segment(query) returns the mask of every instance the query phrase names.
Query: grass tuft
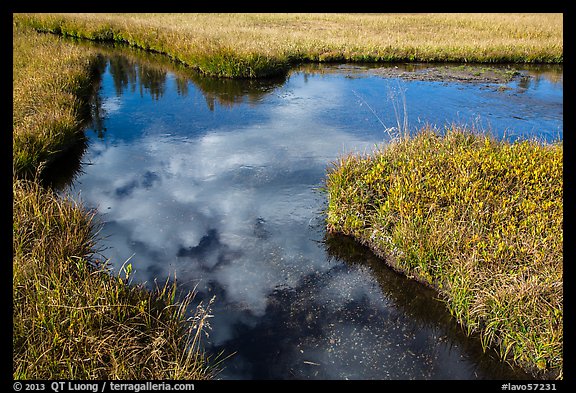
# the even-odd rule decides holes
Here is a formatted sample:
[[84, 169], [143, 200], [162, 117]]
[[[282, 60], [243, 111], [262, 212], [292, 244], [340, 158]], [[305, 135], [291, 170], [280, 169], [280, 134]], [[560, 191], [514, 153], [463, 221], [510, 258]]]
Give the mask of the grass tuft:
[[14, 197], [13, 212], [13, 311], [14, 379], [205, 379], [211, 375], [200, 347], [201, 333], [207, 328], [210, 304], [198, 306], [190, 324], [188, 319], [187, 310], [193, 298], [191, 294], [178, 303], [175, 299], [176, 286], [167, 284], [152, 292], [139, 286], [128, 285], [127, 278], [112, 275], [105, 266], [90, 261], [94, 240], [93, 216], [80, 205], [40, 186], [37, 181], [15, 180], [13, 187]]
[[394, 268], [438, 290], [454, 317], [471, 333], [479, 333], [484, 347], [497, 347], [503, 359], [514, 362], [535, 375], [561, 377], [563, 361], [563, 248], [563, 151], [561, 143], [546, 145], [534, 140], [527, 140], [510, 143], [453, 126], [442, 133], [427, 127], [413, 137], [402, 137], [370, 155], [351, 155], [340, 158], [329, 171], [327, 178], [328, 207], [327, 230], [351, 236], [372, 249]]

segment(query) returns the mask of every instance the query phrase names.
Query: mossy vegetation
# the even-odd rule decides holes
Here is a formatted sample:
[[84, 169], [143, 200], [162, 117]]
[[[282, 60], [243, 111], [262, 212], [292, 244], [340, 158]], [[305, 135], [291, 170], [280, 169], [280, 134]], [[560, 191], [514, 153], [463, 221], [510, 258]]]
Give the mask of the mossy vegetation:
[[15, 14], [15, 22], [41, 31], [90, 40], [123, 43], [151, 51], [162, 53], [207, 75], [237, 78], [263, 77], [285, 73], [291, 65], [303, 62], [407, 62], [544, 63], [561, 63], [563, 59], [563, 22], [560, 14], [255, 14]]
[[167, 284], [153, 291], [129, 283], [129, 267], [117, 277], [107, 270], [106, 265], [93, 259], [95, 228], [92, 213], [71, 199], [41, 185], [42, 169], [64, 150], [83, 137], [81, 126], [88, 96], [92, 86], [91, 69], [96, 61], [95, 53], [52, 36], [42, 36], [16, 27], [13, 31], [14, 64], [13, 163], [13, 378], [21, 379], [208, 379], [215, 373], [201, 349], [201, 335], [208, 322], [209, 303], [191, 311], [192, 295], [177, 299], [175, 284]]
[[349, 235], [368, 246], [394, 268], [438, 290], [452, 313], [469, 333], [479, 333], [485, 348], [496, 347], [501, 356], [540, 376], [561, 376], [563, 360], [563, 150], [561, 142], [549, 145], [527, 140], [511, 143], [497, 140], [487, 135], [452, 127], [442, 133], [428, 127], [412, 137], [403, 137], [367, 156], [350, 155], [343, 157], [329, 170], [327, 181], [328, 200], [327, 223], [329, 231]]

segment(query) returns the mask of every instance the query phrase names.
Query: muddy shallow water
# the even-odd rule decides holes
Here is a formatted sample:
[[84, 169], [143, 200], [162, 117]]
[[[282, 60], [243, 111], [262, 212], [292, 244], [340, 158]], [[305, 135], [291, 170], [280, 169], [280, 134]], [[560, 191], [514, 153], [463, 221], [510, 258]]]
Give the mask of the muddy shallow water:
[[491, 130], [496, 136], [512, 139], [523, 136], [552, 140], [562, 139], [562, 70], [547, 70], [553, 77], [532, 70], [521, 70], [522, 77], [492, 84], [418, 80], [387, 76], [376, 67], [350, 66], [309, 66], [294, 70], [287, 77], [260, 81], [219, 80], [203, 78], [122, 55], [112, 55], [103, 63], [100, 94], [94, 108], [98, 120], [87, 133], [89, 139], [81, 171], [69, 190], [80, 197], [88, 207], [98, 208], [98, 219], [104, 223], [98, 246], [116, 269], [129, 260], [134, 270], [133, 281], [154, 284], [175, 276], [183, 289], [197, 289], [197, 301], [215, 298], [206, 349], [211, 353], [231, 354], [218, 378], [224, 379], [508, 379], [529, 377], [498, 360], [493, 352], [483, 353], [478, 338], [465, 336], [434, 292], [390, 270], [367, 250], [344, 237], [327, 237], [324, 224], [325, 195], [321, 190], [328, 165], [339, 156], [350, 152], [369, 152], [407, 124], [412, 132], [425, 124], [463, 124]]

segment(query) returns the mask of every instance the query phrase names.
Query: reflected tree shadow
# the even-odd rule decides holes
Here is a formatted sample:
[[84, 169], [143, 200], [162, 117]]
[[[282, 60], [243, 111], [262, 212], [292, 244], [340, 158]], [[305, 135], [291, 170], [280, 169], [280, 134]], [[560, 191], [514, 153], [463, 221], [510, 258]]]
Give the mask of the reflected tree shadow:
[[[96, 49], [99, 53], [93, 67], [93, 82], [86, 94], [89, 98], [82, 108], [80, 129], [92, 129], [100, 140], [106, 135], [106, 112], [99, 92], [102, 82], [102, 78], [108, 66], [112, 78], [116, 95], [120, 96], [127, 91], [134, 92], [138, 90], [141, 96], [148, 94], [155, 100], [161, 99], [166, 92], [169, 72], [174, 75], [176, 90], [179, 95], [186, 96], [190, 92], [189, 84], [193, 83], [205, 98], [207, 106], [213, 112], [217, 105], [229, 108], [245, 102], [255, 104], [286, 82], [286, 76], [253, 80], [226, 79], [205, 77], [195, 71], [162, 56], [135, 49], [87, 42], [77, 42], [76, 45], [86, 45]], [[80, 133], [78, 139], [51, 163], [43, 169], [42, 183], [60, 189], [71, 183], [81, 170], [82, 164], [81, 159], [87, 147], [86, 137]]]
[[221, 106], [230, 108], [235, 105], [247, 102], [250, 104], [256, 104], [269, 94], [286, 82], [285, 76], [255, 80], [246, 80], [209, 78], [198, 75], [190, 75], [190, 79], [203, 94], [209, 109], [213, 112], [217, 103]]
[[108, 45], [88, 42], [79, 44], [95, 48], [110, 61], [110, 72], [112, 76], [117, 96], [121, 95], [128, 89], [134, 93], [138, 87], [142, 95], [145, 91], [149, 92], [154, 99], [159, 100], [165, 93], [168, 73], [174, 74], [177, 94], [185, 96], [189, 93], [189, 82], [193, 83], [204, 95], [208, 107], [212, 112], [217, 104], [229, 108], [245, 102], [256, 103], [286, 82], [287, 75], [255, 79], [239, 79], [206, 77], [195, 70], [173, 61], [163, 55], [156, 54], [133, 48], [128, 48], [121, 45]]

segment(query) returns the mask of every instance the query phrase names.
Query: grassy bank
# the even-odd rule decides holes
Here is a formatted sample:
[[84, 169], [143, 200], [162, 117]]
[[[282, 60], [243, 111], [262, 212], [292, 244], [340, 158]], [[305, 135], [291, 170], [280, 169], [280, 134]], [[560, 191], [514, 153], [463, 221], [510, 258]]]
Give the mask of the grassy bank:
[[192, 298], [178, 302], [174, 301], [176, 287], [171, 284], [152, 292], [137, 286], [129, 285], [123, 277], [113, 275], [103, 268], [89, 263], [88, 256], [92, 251], [93, 233], [91, 217], [83, 207], [60, 197], [33, 181], [15, 180], [13, 188], [14, 197], [13, 212], [13, 357], [14, 363], [13, 374], [15, 379], [206, 379], [210, 373], [199, 346], [207, 310], [197, 309], [194, 323], [187, 322], [186, 311]]
[[85, 112], [87, 95], [91, 88], [91, 72], [95, 59], [93, 52], [62, 41], [52, 36], [44, 36], [14, 28], [13, 33], [14, 62], [13, 169], [13, 377], [19, 379], [208, 379], [212, 372], [200, 348], [200, 336], [205, 325], [208, 309], [197, 308], [192, 320], [185, 314], [192, 298], [175, 301], [175, 287], [171, 284], [152, 292], [129, 284], [126, 278], [112, 275], [103, 266], [91, 261], [95, 230], [91, 213], [77, 203], [40, 185], [41, 169], [82, 136], [80, 125]]
[[165, 54], [174, 59], [209, 75], [228, 77], [258, 77], [283, 73], [293, 64], [301, 62], [384, 62], [404, 61], [425, 62], [468, 62], [561, 63], [563, 59], [563, 23], [561, 14], [18, 14], [14, 16], [18, 23], [43, 31], [92, 40], [118, 42]]
[[[82, 134], [81, 119], [86, 117], [88, 97], [91, 93], [91, 82], [95, 58], [93, 52], [86, 53], [71, 45], [60, 44], [54, 37], [40, 35], [13, 28], [13, 165], [14, 173], [20, 177], [26, 176], [30, 178], [68, 148], [76, 143]], [[64, 68], [67, 72], [51, 72]]]
[[497, 347], [502, 357], [539, 376], [557, 377], [562, 375], [563, 351], [563, 149], [561, 144], [546, 145], [533, 141], [510, 143], [495, 140], [490, 137], [455, 128], [442, 133], [426, 128], [414, 137], [400, 139], [368, 156], [351, 155], [342, 158], [329, 170], [327, 181], [329, 204], [327, 215], [328, 230], [349, 235], [368, 246], [394, 268], [438, 290], [452, 313], [469, 333], [479, 333], [485, 348]]

